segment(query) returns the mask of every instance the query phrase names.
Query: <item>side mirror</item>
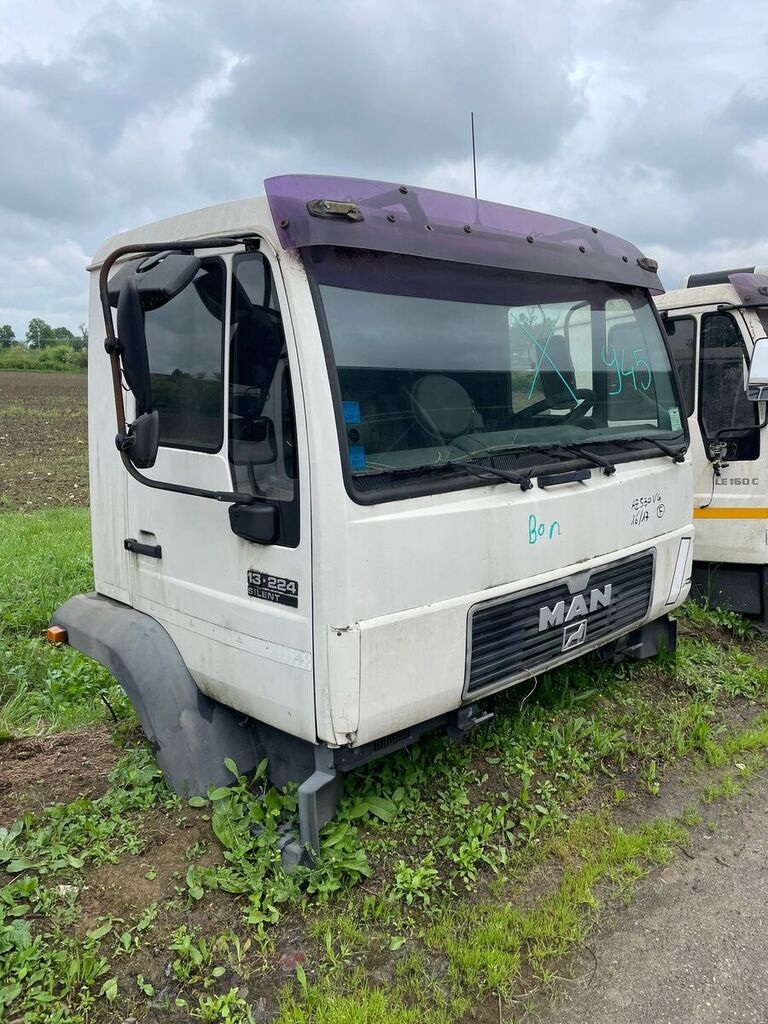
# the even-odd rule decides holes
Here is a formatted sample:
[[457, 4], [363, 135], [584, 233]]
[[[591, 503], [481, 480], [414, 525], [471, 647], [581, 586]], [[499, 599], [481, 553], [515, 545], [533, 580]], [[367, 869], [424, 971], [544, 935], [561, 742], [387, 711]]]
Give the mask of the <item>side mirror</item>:
[[157, 413], [152, 410], [151, 384], [145, 327], [145, 310], [158, 308], [168, 302], [190, 284], [200, 268], [200, 258], [185, 254], [170, 252], [151, 256], [134, 264], [122, 267], [112, 279], [110, 300], [117, 299], [117, 336], [120, 347], [120, 358], [125, 380], [136, 401], [137, 419], [129, 427], [127, 444], [124, 449], [133, 463], [139, 468], [150, 468], [154, 463], [159, 443], [159, 425]]
[[154, 465], [159, 447], [159, 415], [156, 410], [150, 413], [144, 413], [138, 416], [128, 428], [128, 436], [125, 449], [132, 463], [138, 468], [150, 468]]
[[265, 416], [236, 419], [233, 423], [231, 450], [232, 461], [237, 465], [268, 465], [277, 461], [277, 448], [275, 427], [272, 419]]
[[768, 336], [756, 340], [754, 345], [746, 390], [748, 401], [768, 401]]

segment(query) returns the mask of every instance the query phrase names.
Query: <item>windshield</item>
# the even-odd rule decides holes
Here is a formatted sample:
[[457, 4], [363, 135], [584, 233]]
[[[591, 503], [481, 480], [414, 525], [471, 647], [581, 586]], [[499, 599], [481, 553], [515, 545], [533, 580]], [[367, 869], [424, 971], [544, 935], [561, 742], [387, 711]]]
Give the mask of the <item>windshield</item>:
[[345, 442], [343, 454], [355, 479], [473, 459], [494, 452], [531, 452], [531, 446], [611, 444], [634, 437], [673, 438], [682, 434], [682, 417], [668, 355], [645, 289], [629, 286], [480, 267], [368, 251], [321, 248], [306, 251], [320, 296], [338, 379]]

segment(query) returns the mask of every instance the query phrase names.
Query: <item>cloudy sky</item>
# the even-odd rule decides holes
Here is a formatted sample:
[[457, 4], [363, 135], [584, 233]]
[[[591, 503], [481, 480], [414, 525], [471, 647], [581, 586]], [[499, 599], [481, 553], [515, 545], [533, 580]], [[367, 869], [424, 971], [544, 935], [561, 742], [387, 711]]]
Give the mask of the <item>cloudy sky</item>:
[[750, 0], [527, 0], [226, 0], [0, 0], [3, 45], [0, 49], [0, 319], [22, 336], [32, 315], [73, 329], [86, 318], [86, 261], [106, 235], [174, 213], [261, 192], [264, 176], [289, 172], [335, 173], [402, 181], [466, 193], [472, 191], [468, 111], [476, 111], [480, 197], [568, 216], [626, 236], [659, 260], [664, 284], [674, 288], [683, 272], [768, 261], [768, 3]]

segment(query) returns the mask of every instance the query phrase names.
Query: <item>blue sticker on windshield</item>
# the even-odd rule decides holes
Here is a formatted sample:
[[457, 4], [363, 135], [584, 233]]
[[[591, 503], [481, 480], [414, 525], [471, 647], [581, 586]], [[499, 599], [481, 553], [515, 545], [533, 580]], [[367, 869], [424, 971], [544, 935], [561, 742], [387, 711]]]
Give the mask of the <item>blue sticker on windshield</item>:
[[344, 422], [348, 424], [359, 424], [361, 420], [360, 406], [358, 401], [343, 401], [342, 403]]
[[353, 470], [360, 470], [366, 468], [366, 458], [365, 447], [361, 445], [353, 445], [349, 447], [350, 459], [350, 465]]

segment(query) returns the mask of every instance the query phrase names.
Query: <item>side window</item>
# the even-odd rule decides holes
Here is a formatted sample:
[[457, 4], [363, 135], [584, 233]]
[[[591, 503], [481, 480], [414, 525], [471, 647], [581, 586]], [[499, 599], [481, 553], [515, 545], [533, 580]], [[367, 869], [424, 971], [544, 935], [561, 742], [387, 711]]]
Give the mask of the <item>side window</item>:
[[160, 308], [146, 311], [145, 320], [153, 403], [160, 415], [160, 445], [215, 453], [221, 448], [223, 439], [223, 314], [225, 303], [225, 275], [223, 263], [217, 259], [204, 261], [193, 283]]
[[702, 431], [707, 441], [723, 439], [732, 443], [728, 454], [731, 459], [755, 459], [759, 453], [759, 436], [758, 425], [758, 404], [746, 400], [745, 385], [748, 369], [747, 356], [739, 326], [729, 313], [709, 313], [703, 315], [701, 322], [700, 389], [699, 415]]
[[696, 353], [695, 346], [696, 322], [693, 317], [672, 317], [662, 319], [669, 340], [671, 353], [676, 364], [682, 389], [682, 394], [687, 417], [693, 414], [695, 399], [695, 363]]
[[280, 527], [277, 543], [295, 548], [299, 541], [298, 473], [295, 422], [290, 373], [279, 304], [269, 263], [260, 252], [235, 257], [233, 269], [229, 383], [229, 459], [236, 490], [256, 495], [275, 504], [279, 513]]

